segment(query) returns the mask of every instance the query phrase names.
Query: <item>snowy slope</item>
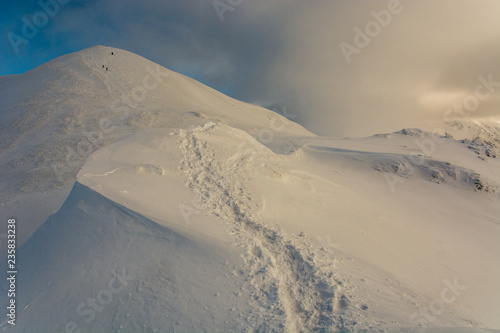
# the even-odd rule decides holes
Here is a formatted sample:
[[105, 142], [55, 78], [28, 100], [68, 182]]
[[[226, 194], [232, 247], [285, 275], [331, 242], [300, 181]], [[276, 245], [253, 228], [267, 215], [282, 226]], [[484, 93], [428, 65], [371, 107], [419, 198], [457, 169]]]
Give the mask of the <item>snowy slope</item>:
[[250, 327], [252, 318], [248, 302], [250, 291], [245, 285], [245, 276], [234, 273], [241, 264], [237, 252], [229, 249], [227, 243], [208, 244], [201, 239], [191, 239], [156, 223], [105, 198], [77, 182], [62, 208], [39, 228], [19, 252], [20, 261], [17, 288], [21, 291], [16, 298], [20, 312], [17, 326], [11, 327], [4, 319], [1, 328], [14, 332], [60, 332], [80, 330], [84, 332], [150, 332], [161, 327], [162, 331], [241, 330]]
[[[14, 329], [3, 322], [1, 328], [10, 331], [60, 331], [78, 329], [85, 331], [283, 331], [442, 332], [446, 331], [479, 332], [483, 328], [500, 329], [498, 315], [500, 308], [500, 269], [496, 263], [500, 255], [500, 158], [477, 155], [456, 134], [441, 137], [415, 128], [359, 139], [317, 137], [287, 119], [262, 108], [238, 102], [171, 71], [162, 83], [124, 117], [103, 105], [141, 85], [148, 66], [155, 69], [156, 65], [122, 50], [97, 47], [55, 60], [23, 76], [36, 74], [51, 82], [43, 92], [35, 86], [17, 94], [46, 103], [47, 121], [35, 131], [19, 128], [19, 137], [2, 136], [2, 174], [25, 181], [23, 171], [39, 165], [30, 176], [40, 189], [20, 193], [20, 185], [3, 177], [9, 195], [51, 202], [53, 211], [64, 199], [70, 185], [77, 181], [61, 209], [47, 220], [20, 249], [19, 322]], [[63, 174], [62, 182], [55, 174], [40, 174], [58, 159], [49, 153], [53, 147], [76, 147], [83, 132], [98, 128], [100, 118], [113, 128]], [[12, 110], [22, 110], [30, 115], [22, 119], [36, 123], [36, 110], [11, 103], [1, 123], [24, 127]], [[115, 278], [118, 273], [128, 276], [129, 283], [119, 292]], [[71, 124], [61, 133], [52, 122], [65, 118]], [[14, 204], [6, 202], [6, 214], [19, 218]], [[37, 215], [38, 207], [32, 206], [24, 214]], [[40, 159], [21, 159], [30, 151]], [[6, 304], [5, 286], [0, 298], [1, 307]], [[62, 111], [54, 103], [65, 104], [69, 106]], [[74, 84], [74, 90], [70, 95], [65, 89]], [[93, 298], [98, 302], [91, 316]]]
[[[194, 80], [169, 70], [130, 52], [110, 47], [97, 46], [82, 51], [60, 57], [21, 75], [9, 76], [0, 81], [0, 169], [1, 175], [0, 216], [4, 219], [15, 214], [23, 224], [19, 241], [24, 241], [51, 214], [57, 211], [68, 194], [80, 168], [92, 152], [142, 128], [181, 127], [203, 123], [211, 119], [254, 133], [273, 124], [281, 126], [280, 119], [287, 119], [269, 110], [232, 99]], [[297, 124], [291, 122], [282, 130], [272, 132], [273, 136], [288, 135], [314, 135]], [[32, 212], [27, 211], [24, 207], [34, 207]]]
[[456, 121], [449, 122], [447, 127], [448, 131], [461, 140], [467, 147], [473, 151], [481, 158], [493, 158], [500, 157], [500, 123], [493, 121], [461, 120], [454, 120]]
[[[342, 313], [341, 321], [349, 327], [383, 326], [394, 318], [393, 310], [399, 313], [396, 327], [402, 327], [415, 309], [415, 304], [427, 304], [443, 290], [444, 281], [458, 279], [476, 287], [472, 293], [461, 296], [466, 304], [453, 304], [431, 325], [476, 326], [483, 320], [495, 321], [500, 293], [495, 282], [499, 275], [498, 267], [491, 265], [499, 255], [498, 184], [493, 180], [481, 177], [469, 169], [444, 160], [426, 158], [419, 165], [412, 157], [417, 147], [410, 146], [415, 137], [396, 133], [389, 138], [346, 139], [318, 138], [291, 138], [299, 148], [291, 154], [276, 154], [245, 133], [228, 126], [208, 123], [199, 127], [169, 131], [142, 132], [93, 154], [79, 174], [78, 180], [110, 198], [158, 221], [187, 204], [188, 219], [177, 216], [178, 228], [194, 228], [197, 233], [206, 228], [203, 216], [216, 216], [236, 238], [236, 243], [252, 254], [256, 242], [268, 261], [297, 277], [269, 275], [291, 293], [280, 295], [280, 302], [297, 304], [289, 308], [289, 316], [299, 319], [302, 312], [305, 319], [290, 323], [290, 327], [309, 328], [307, 318], [320, 316], [307, 311], [315, 304], [328, 307], [328, 303], [293, 291], [306, 289], [305, 285], [291, 286], [289, 280], [323, 279], [321, 285], [328, 288], [332, 307]], [[367, 276], [378, 277], [374, 284], [385, 300], [395, 292], [407, 296], [383, 304], [377, 295], [370, 297], [369, 287], [350, 276], [363, 267], [355, 276], [366, 281]], [[476, 156], [454, 139], [442, 139], [438, 149], [468, 155], [473, 165]], [[296, 251], [295, 257], [307, 258], [305, 268], [298, 267], [306, 277], [302, 277], [290, 267], [291, 258], [283, 249], [288, 247]], [[394, 194], [386, 178], [387, 173], [399, 177]], [[182, 181], [193, 192], [190, 196], [180, 191]], [[488, 175], [498, 178], [498, 164], [493, 165]], [[400, 176], [400, 171], [406, 162], [405, 173]], [[197, 218], [202, 219], [194, 225], [189, 223]], [[387, 151], [372, 151], [378, 146]], [[315, 294], [318, 290], [311, 286], [307, 286]], [[303, 309], [297, 314], [293, 307]], [[473, 309], [481, 313], [472, 315]], [[390, 284], [383, 280], [390, 277]], [[351, 256], [357, 257], [353, 264]], [[356, 325], [347, 325], [352, 320]]]

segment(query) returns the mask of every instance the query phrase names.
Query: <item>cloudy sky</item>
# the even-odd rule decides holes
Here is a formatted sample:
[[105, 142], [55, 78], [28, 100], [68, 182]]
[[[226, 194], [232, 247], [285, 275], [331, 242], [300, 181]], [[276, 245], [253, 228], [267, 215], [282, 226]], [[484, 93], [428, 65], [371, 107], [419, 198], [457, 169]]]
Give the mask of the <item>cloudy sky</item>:
[[93, 0], [89, 1], [69, 0], [3, 0], [0, 16], [0, 75], [22, 73], [58, 56], [99, 44], [106, 44], [131, 51], [200, 81], [235, 98], [288, 112], [296, 116], [295, 120], [318, 134], [337, 136], [361, 136], [418, 126], [425, 122], [442, 120], [444, 115], [466, 118], [500, 117], [500, 0], [372, 0], [368, 1], [298, 0]]

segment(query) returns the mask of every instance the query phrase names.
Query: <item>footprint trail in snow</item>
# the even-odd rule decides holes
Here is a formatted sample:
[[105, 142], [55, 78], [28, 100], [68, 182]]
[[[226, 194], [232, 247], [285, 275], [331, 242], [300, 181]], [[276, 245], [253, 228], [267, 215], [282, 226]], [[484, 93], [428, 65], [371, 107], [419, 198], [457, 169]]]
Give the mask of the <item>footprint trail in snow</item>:
[[[235, 129], [228, 130], [228, 126], [208, 123], [203, 126], [178, 132], [183, 156], [181, 167], [188, 179], [188, 187], [194, 191], [205, 208], [224, 221], [238, 244], [247, 250], [246, 262], [256, 302], [265, 312], [250, 314], [255, 321], [265, 322], [267, 326], [254, 328], [261, 330], [276, 329], [290, 331], [336, 331], [344, 328], [344, 319], [335, 313], [334, 309], [339, 301], [335, 296], [338, 286], [331, 272], [319, 270], [310, 253], [306, 256], [305, 246], [290, 238], [278, 228], [260, 219], [257, 213], [259, 207], [245, 192], [245, 183], [251, 181], [244, 172], [259, 163], [256, 155], [246, 154], [240, 151], [232, 152], [221, 151], [222, 154], [233, 153], [229, 158], [218, 156], [217, 140], [240, 140], [244, 138], [257, 149], [268, 150], [247, 134]], [[229, 138], [220, 137], [220, 133], [231, 133], [233, 137]], [[261, 153], [258, 159], [262, 159]]]

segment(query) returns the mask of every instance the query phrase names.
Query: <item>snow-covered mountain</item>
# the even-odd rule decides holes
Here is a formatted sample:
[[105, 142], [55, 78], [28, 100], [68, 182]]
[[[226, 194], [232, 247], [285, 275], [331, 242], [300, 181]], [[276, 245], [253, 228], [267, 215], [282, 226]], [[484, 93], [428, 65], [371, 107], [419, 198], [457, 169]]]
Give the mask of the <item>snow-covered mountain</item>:
[[[0, 185], [2, 189], [0, 200], [1, 216], [16, 215], [21, 221], [31, 221], [23, 226], [21, 237], [23, 241], [51, 214], [57, 211], [68, 194], [82, 165], [91, 153], [140, 129], [173, 127], [178, 128], [202, 124], [213, 119], [254, 134], [270, 124], [283, 125], [275, 119], [283, 119], [272, 111], [235, 100], [183, 75], [173, 72], [146, 59], [126, 51], [102, 46], [95, 47], [61, 57], [23, 74], [10, 76], [0, 81], [0, 171], [3, 176]], [[314, 135], [293, 122], [287, 122], [287, 126], [281, 131], [272, 131], [272, 136], [293, 135]], [[262, 137], [267, 138], [268, 132], [263, 132]], [[25, 207], [33, 207], [30, 213]]]
[[454, 134], [457, 138], [461, 139], [463, 143], [467, 145], [467, 147], [475, 152], [480, 158], [491, 157], [493, 158], [500, 157], [500, 123], [492, 121], [457, 120], [447, 123], [449, 132]]
[[[0, 117], [1, 217], [16, 217], [22, 245], [18, 250], [17, 325], [2, 321], [0, 329], [15, 332], [94, 332], [243, 331], [441, 332], [445, 330], [467, 332], [499, 329], [500, 292], [498, 259], [500, 255], [500, 160], [497, 153], [485, 153], [499, 141], [498, 124], [482, 122], [481, 127], [490, 129], [487, 136], [474, 126], [454, 126], [457, 132], [441, 136], [415, 128], [358, 139], [319, 137], [275, 112], [235, 100], [193, 80], [123, 50], [99, 46], [61, 57], [24, 74], [0, 78]], [[7, 283], [0, 296], [0, 304], [7, 307]], [[470, 147], [475, 140], [485, 145], [480, 153]]]

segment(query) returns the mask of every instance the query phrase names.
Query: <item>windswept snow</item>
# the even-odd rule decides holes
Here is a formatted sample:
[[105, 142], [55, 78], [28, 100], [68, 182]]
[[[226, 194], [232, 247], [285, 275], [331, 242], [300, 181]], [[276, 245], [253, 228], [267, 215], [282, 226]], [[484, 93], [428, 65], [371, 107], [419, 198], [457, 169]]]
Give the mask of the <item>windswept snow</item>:
[[[30, 72], [0, 80], [0, 96], [4, 97], [21, 90], [2, 105], [0, 166], [3, 174], [2, 214], [17, 217], [26, 237], [51, 213], [57, 211], [19, 248], [19, 321], [14, 328], [3, 322], [1, 328], [11, 331], [168, 331], [241, 331], [404, 332], [479, 331], [483, 328], [499, 329], [500, 296], [498, 259], [500, 255], [500, 159], [471, 149], [464, 138], [488, 145], [498, 139], [494, 131], [470, 136], [472, 124], [461, 139], [456, 133], [442, 136], [415, 128], [359, 139], [319, 137], [274, 112], [234, 100], [196, 82], [125, 51], [99, 46], [54, 60]], [[163, 81], [142, 100], [132, 101], [132, 96], [153, 83], [156, 74]], [[67, 148], [75, 150], [83, 138], [92, 144], [89, 149], [68, 162]], [[40, 78], [41, 87], [30, 83], [33, 78]], [[7, 302], [5, 291], [0, 296], [2, 307]], [[483, 123], [481, 128], [495, 128], [495, 124]], [[32, 203], [47, 204], [44, 210]], [[53, 173], [54, 164], [63, 172]]]
[[[321, 139], [295, 139], [298, 149], [290, 154], [277, 154], [245, 132], [223, 124], [209, 122], [183, 129], [143, 131], [93, 154], [79, 174], [78, 180], [112, 199], [162, 223], [162, 216], [176, 213], [177, 229], [210, 236], [210, 231], [223, 225], [242, 252], [253, 295], [258, 301], [254, 306], [267, 308], [267, 322], [277, 321], [287, 330], [310, 330], [332, 328], [366, 329], [377, 327], [383, 329], [410, 326], [409, 317], [420, 307], [415, 304], [427, 304], [449, 283], [465, 281], [474, 286], [478, 271], [493, 270], [479, 278], [492, 287], [498, 271], [489, 264], [499, 255], [497, 242], [499, 227], [496, 215], [498, 198], [494, 191], [482, 191], [470, 182], [468, 170], [450, 163], [428, 158], [398, 184], [397, 193], [393, 194], [380, 166], [411, 158], [412, 147], [400, 147], [399, 140], [386, 139], [385, 150], [393, 146], [395, 153], [368, 152], [373, 140]], [[451, 303], [430, 326], [460, 326], [481, 325], [471, 314], [472, 309], [499, 295], [491, 289], [478, 288], [475, 294], [460, 296], [475, 299], [472, 307]], [[433, 171], [456, 176], [446, 181], [431, 176]], [[477, 240], [475, 233], [490, 250], [475, 247]], [[451, 198], [437, 203], [429, 193]], [[481, 310], [491, 309], [491, 302]], [[464, 231], [471, 239], [464, 239]], [[494, 310], [488, 317], [494, 319]]]
[[[207, 331], [246, 330], [254, 325], [248, 303], [249, 293], [245, 286], [245, 276], [234, 273], [242, 263], [238, 252], [228, 248], [227, 244], [207, 243], [200, 239], [193, 239], [158, 224], [120, 205], [77, 183], [62, 208], [38, 229], [17, 255], [20, 259], [19, 270], [17, 306], [20, 312], [16, 326], [9, 325], [4, 318], [0, 327], [11, 332], [79, 332], [100, 332]], [[2, 304], [5, 304], [6, 294], [1, 294]]]
[[[251, 133], [274, 126], [279, 126], [281, 130], [271, 133], [276, 137], [287, 135], [314, 135], [302, 127], [267, 109], [235, 100], [183, 75], [171, 71], [133, 53], [111, 47], [98, 46], [63, 56], [23, 74], [8, 77], [0, 82], [0, 172], [5, 176], [1, 178], [0, 215], [3, 219], [13, 215], [25, 222], [18, 240], [23, 241], [51, 214], [57, 211], [68, 194], [79, 170], [91, 153], [140, 129], [173, 127], [178, 128], [205, 123], [211, 119], [222, 122]], [[22, 207], [37, 206], [31, 213]], [[280, 127], [285, 120], [288, 126]]]

